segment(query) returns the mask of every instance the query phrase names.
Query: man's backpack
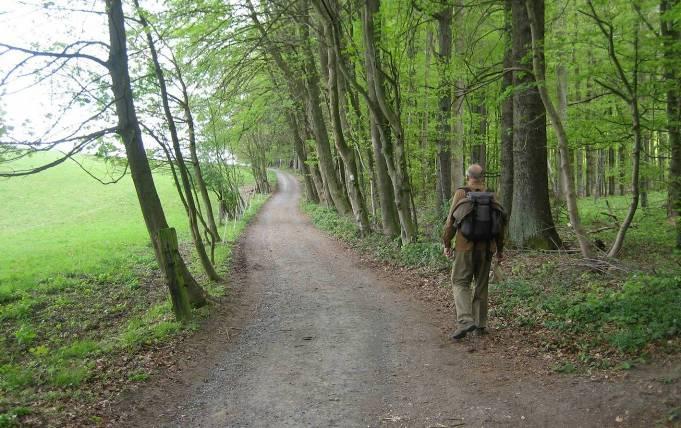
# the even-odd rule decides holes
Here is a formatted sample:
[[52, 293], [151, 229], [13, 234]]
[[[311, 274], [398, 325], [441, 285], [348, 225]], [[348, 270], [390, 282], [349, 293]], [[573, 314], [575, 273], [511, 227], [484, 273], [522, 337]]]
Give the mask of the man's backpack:
[[493, 192], [478, 192], [465, 188], [466, 193], [467, 203], [472, 204], [470, 212], [461, 219], [457, 226], [461, 233], [467, 240], [475, 242], [496, 240], [499, 236], [505, 219], [504, 213], [500, 206], [495, 200]]

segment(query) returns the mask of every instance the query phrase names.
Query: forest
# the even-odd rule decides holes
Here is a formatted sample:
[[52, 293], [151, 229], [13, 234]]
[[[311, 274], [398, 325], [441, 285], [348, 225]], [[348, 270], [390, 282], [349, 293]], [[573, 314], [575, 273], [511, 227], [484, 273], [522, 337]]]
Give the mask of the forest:
[[[681, 325], [673, 313], [678, 304], [681, 233], [681, 2], [675, 0], [109, 0], [103, 1], [9, 1], [0, 14], [19, 20], [7, 28], [45, 27], [35, 33], [0, 33], [0, 174], [8, 198], [33, 194], [31, 186], [11, 187], [25, 179], [61, 180], [53, 173], [75, 165], [84, 178], [104, 188], [126, 182], [135, 194], [128, 197], [145, 229], [133, 239], [150, 243], [146, 265], [158, 270], [174, 323], [190, 326], [206, 307], [218, 302], [230, 275], [224, 267], [237, 236], [221, 229], [232, 220], [240, 231], [278, 185], [273, 170], [295, 172], [304, 191], [302, 207], [316, 226], [385, 262], [443, 272], [451, 266], [442, 255], [441, 231], [455, 190], [464, 185], [466, 168], [475, 162], [483, 167], [486, 186], [495, 191], [508, 216], [507, 238], [512, 260], [504, 268], [510, 279], [498, 286], [498, 316], [511, 326], [575, 335], [570, 343], [538, 333], [543, 347], [573, 355], [555, 369], [569, 373], [581, 367], [613, 367], [660, 349], [676, 353]], [[78, 364], [63, 356], [68, 343], [49, 343], [50, 330], [33, 331], [46, 301], [33, 292], [69, 268], [55, 263], [28, 276], [21, 244], [7, 245], [8, 272], [0, 273], [0, 322], [8, 330], [1, 343], [9, 352], [0, 361], [1, 388], [13, 394], [14, 405], [30, 400], [17, 391], [51, 382], [56, 373]], [[91, 250], [99, 265], [115, 255], [128, 271], [130, 255], [122, 245]], [[21, 241], [20, 223], [32, 224], [33, 216], [7, 210], [0, 224], [20, 230], [5, 239]], [[582, 316], [613, 334], [587, 340], [588, 328], [565, 325]], [[19, 413], [0, 399], [0, 422], [21, 419]], [[107, 204], [94, 190], [83, 193], [84, 205]], [[19, 121], [18, 97], [22, 97], [32, 118]], [[558, 276], [569, 291], [545, 289]], [[64, 275], [63, 290], [82, 285], [67, 285], [81, 273]], [[44, 94], [44, 110], [31, 102], [36, 93]], [[539, 308], [537, 317], [523, 313], [522, 305]], [[17, 17], [35, 16], [29, 26]], [[57, 188], [45, 187], [45, 200]], [[651, 316], [656, 304], [662, 319]], [[101, 234], [108, 243], [116, 234]], [[88, 234], [75, 228], [68, 235]], [[41, 375], [25, 374], [28, 366]]]

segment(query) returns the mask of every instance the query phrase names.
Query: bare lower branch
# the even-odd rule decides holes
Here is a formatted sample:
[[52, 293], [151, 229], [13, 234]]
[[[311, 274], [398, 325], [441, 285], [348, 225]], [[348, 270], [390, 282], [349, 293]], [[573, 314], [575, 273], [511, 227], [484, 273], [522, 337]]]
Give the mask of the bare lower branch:
[[[58, 165], [62, 163], [74, 155], [80, 152], [91, 142], [103, 136], [117, 132], [117, 127], [111, 127], [94, 132], [86, 135], [65, 139], [55, 141], [46, 143], [51, 146], [56, 146], [57, 144], [78, 141], [78, 143], [61, 157], [53, 161], [35, 168], [5, 172], [0, 171], [0, 177], [14, 177], [30, 175], [38, 173]], [[0, 142], [1, 145], [6, 143]], [[28, 143], [24, 143], [24, 145], [28, 145]]]

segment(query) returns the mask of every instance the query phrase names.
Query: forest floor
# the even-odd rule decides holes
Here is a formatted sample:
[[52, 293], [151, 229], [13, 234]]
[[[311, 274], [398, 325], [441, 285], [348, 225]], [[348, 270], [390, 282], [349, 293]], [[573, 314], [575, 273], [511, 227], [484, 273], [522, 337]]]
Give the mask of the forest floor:
[[590, 375], [557, 373], [534, 343], [512, 328], [500, 328], [485, 338], [472, 337], [453, 344], [448, 337], [453, 327], [453, 316], [437, 299], [429, 298], [418, 271], [393, 268], [373, 262], [315, 228], [299, 209], [300, 187], [294, 176], [279, 172], [279, 190], [265, 205], [236, 248], [230, 297], [202, 329], [169, 352], [170, 365], [152, 376], [146, 384], [133, 386], [109, 411], [103, 422], [112, 426], [403, 426], [445, 427], [462, 426], [649, 426], [668, 423], [670, 413], [681, 404], [681, 361], [668, 354], [632, 370], [595, 372]]

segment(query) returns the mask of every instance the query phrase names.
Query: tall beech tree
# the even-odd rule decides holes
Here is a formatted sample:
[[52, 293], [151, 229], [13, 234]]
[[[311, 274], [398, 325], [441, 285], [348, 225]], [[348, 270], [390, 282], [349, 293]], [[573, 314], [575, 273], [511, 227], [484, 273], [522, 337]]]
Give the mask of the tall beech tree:
[[[525, 0], [512, 0], [512, 47], [514, 68], [513, 79], [514, 90], [513, 101], [513, 185], [512, 212], [509, 224], [509, 237], [517, 245], [523, 247], [550, 249], [560, 247], [561, 241], [556, 231], [551, 213], [548, 187], [546, 113], [532, 71], [532, 35], [530, 29]], [[533, 0], [532, 6], [536, 16], [536, 40], [544, 40], [544, 0]], [[538, 68], [542, 70], [545, 66], [544, 61], [543, 44], [538, 44], [535, 54]]]

